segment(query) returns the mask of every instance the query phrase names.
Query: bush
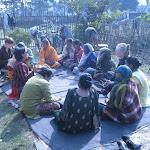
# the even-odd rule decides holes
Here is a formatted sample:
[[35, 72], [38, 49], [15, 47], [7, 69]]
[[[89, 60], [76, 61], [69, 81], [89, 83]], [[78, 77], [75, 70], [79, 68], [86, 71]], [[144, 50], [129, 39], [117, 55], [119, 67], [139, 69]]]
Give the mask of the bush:
[[14, 30], [8, 32], [7, 35], [7, 36], [12, 37], [15, 41], [16, 44], [20, 42], [24, 42], [25, 44], [25, 45], [29, 46], [29, 43], [30, 45], [32, 41], [30, 33], [28, 30], [25, 30], [21, 28], [16, 27], [15, 29], [14, 27]]

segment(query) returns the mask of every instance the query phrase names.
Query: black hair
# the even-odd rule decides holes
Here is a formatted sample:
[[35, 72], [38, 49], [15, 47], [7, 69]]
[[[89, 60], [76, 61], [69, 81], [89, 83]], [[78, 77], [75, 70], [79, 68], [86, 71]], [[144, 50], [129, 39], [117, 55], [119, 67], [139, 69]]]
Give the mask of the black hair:
[[73, 44], [81, 46], [82, 44], [80, 40], [79, 39], [75, 39], [73, 42]]
[[69, 38], [65, 41], [72, 43], [73, 41], [73, 39], [71, 38]]
[[47, 76], [48, 77], [52, 77], [53, 75], [52, 71], [47, 67], [42, 67], [38, 73], [44, 77]]
[[45, 37], [42, 41], [42, 43], [44, 43], [48, 45], [48, 39], [46, 38]]
[[88, 73], [84, 73], [82, 74], [81, 74], [79, 78], [79, 82], [82, 88], [87, 89], [91, 87], [92, 83], [92, 78], [90, 74]]
[[142, 64], [136, 59], [138, 58], [132, 57], [128, 57], [126, 60], [129, 65], [132, 64], [133, 65], [133, 69], [138, 69], [140, 65], [141, 67]]
[[19, 48], [18, 46], [16, 49], [15, 47], [14, 56], [15, 54], [15, 59], [18, 60], [22, 60], [23, 56], [21, 55], [24, 54], [25, 50], [25, 48], [23, 47]]

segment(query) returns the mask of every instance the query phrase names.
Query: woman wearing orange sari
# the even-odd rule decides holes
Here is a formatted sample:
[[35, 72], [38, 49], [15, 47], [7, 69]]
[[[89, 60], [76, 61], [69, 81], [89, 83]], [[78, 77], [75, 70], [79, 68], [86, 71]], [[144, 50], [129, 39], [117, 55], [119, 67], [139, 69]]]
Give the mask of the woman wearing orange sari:
[[49, 41], [46, 39], [45, 38], [42, 42], [42, 45], [39, 58], [40, 60], [41, 61], [37, 64], [42, 65], [46, 64], [48, 65], [52, 68], [57, 68], [61, 66], [59, 62], [58, 61], [58, 55], [56, 50], [51, 46], [50, 45]]

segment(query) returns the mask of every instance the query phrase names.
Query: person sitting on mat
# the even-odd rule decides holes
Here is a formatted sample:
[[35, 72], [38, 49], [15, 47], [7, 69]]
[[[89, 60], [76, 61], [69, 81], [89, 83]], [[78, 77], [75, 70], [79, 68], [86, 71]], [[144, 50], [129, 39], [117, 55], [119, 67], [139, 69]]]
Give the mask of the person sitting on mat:
[[[119, 57], [119, 62], [117, 66], [117, 68], [121, 65], [125, 65], [125, 62], [130, 53], [130, 44], [122, 43], [121, 43], [117, 45], [116, 48], [116, 56]], [[110, 92], [112, 88], [115, 84], [114, 80], [113, 82], [114, 78], [114, 76], [112, 73], [111, 77], [112, 79], [111, 81], [109, 80], [108, 79], [106, 83], [105, 81], [104, 87], [105, 88], [101, 90], [101, 93], [105, 95], [106, 95]]]
[[83, 53], [80, 61], [77, 67], [74, 67], [73, 72], [75, 74], [77, 74], [84, 71], [89, 67], [93, 68], [93, 70], [96, 66], [97, 60], [97, 54], [94, 50], [91, 44], [87, 43], [83, 45], [83, 47], [84, 53]]
[[66, 68], [73, 62], [74, 54], [74, 49], [75, 51], [73, 44], [72, 45], [73, 41], [70, 37], [68, 40], [67, 38], [66, 44], [63, 49], [63, 51], [61, 57], [59, 59], [59, 63], [64, 65]]
[[[14, 41], [11, 37], [5, 37], [5, 43], [0, 49], [0, 69], [8, 70], [7, 65], [7, 64], [12, 57], [13, 56], [12, 49], [13, 46], [15, 42]], [[3, 73], [5, 72], [1, 71], [2, 74], [5, 74]], [[9, 75], [9, 72], [8, 73]]]
[[49, 84], [49, 80], [50, 80], [52, 76], [52, 72], [50, 69], [46, 67], [42, 67], [38, 73], [39, 74], [29, 79], [24, 87], [20, 97], [20, 101], [19, 104], [21, 108], [21, 110], [25, 115], [28, 118], [35, 119], [40, 118], [40, 115], [48, 115], [52, 114], [53, 111], [56, 110], [60, 109], [60, 104], [54, 101], [58, 100], [58, 99], [52, 96], [51, 93]]
[[125, 61], [127, 58], [128, 56], [129, 58], [130, 52], [130, 44], [122, 43], [121, 43], [117, 45], [116, 48], [116, 56], [119, 57], [119, 62], [117, 67], [119, 67], [121, 65], [125, 65]]
[[12, 92], [9, 96], [9, 99], [18, 99], [22, 90], [23, 87], [27, 81], [27, 80], [33, 76], [34, 76], [34, 73], [36, 69], [32, 63], [29, 68], [25, 63], [24, 60], [26, 60], [28, 56], [28, 52], [27, 51], [24, 47], [20, 48], [17, 47], [15, 50], [14, 54], [15, 56], [16, 61], [15, 62], [13, 66], [12, 76], [12, 80], [11, 84]]
[[111, 50], [109, 48], [105, 47], [103, 48], [101, 48], [100, 51], [98, 63], [96, 65], [96, 69], [92, 68], [88, 68], [84, 71], [91, 74], [92, 76], [92, 77], [97, 81], [93, 84], [95, 89], [100, 93], [101, 93], [105, 94], [107, 91], [105, 93], [105, 85], [108, 81], [109, 80], [114, 80], [114, 74], [116, 67], [114, 62], [112, 61], [111, 56]]
[[100, 110], [103, 118], [109, 118], [116, 122], [120, 123], [124, 123], [127, 124], [132, 123], [136, 121], [141, 117], [141, 113], [142, 107], [140, 103], [140, 101], [138, 93], [138, 89], [136, 83], [131, 79], [132, 75], [132, 71], [131, 70], [128, 66], [124, 65], [122, 65], [118, 67], [115, 74], [115, 83], [117, 83], [113, 87], [111, 91], [109, 101], [105, 104], [99, 104], [100, 106]]
[[[29, 68], [31, 63], [32, 64], [36, 65], [34, 58], [34, 56], [32, 52], [29, 48], [27, 48], [23, 42], [19, 42], [17, 46], [20, 48], [25, 47], [23, 48], [27, 49], [28, 55], [27, 59], [25, 60], [24, 61]], [[8, 67], [9, 72], [8, 70], [8, 76], [11, 82], [12, 80], [12, 73], [14, 64], [16, 60], [14, 56], [10, 59], [10, 60], [7, 65]]]
[[101, 48], [100, 51], [98, 62], [96, 65], [96, 69], [92, 68], [88, 68], [84, 71], [91, 74], [94, 79], [98, 79], [98, 77], [105, 76], [105, 75], [108, 71], [112, 71], [115, 72], [116, 67], [114, 62], [112, 61], [111, 56], [111, 50], [109, 48], [103, 47], [105, 48]]
[[126, 60], [126, 64], [132, 71], [132, 79], [136, 82], [138, 89], [140, 101], [141, 105], [144, 107], [150, 106], [150, 102], [148, 100], [148, 87], [149, 89], [147, 79], [145, 75], [139, 68], [139, 66], [143, 65], [136, 59], [138, 58], [132, 57], [128, 57]]
[[81, 48], [82, 42], [81, 44], [80, 40], [76, 39], [73, 41], [73, 45], [75, 49], [74, 54], [73, 62], [69, 64], [68, 68], [69, 70], [73, 70], [74, 67], [78, 66], [79, 63], [83, 53], [84, 52], [82, 46]]
[[46, 39], [45, 38], [42, 42], [42, 46], [41, 48], [39, 57], [40, 61], [38, 64], [41, 65], [47, 64], [48, 65], [52, 68], [58, 68], [62, 65], [58, 62], [58, 55], [56, 50], [51, 46], [49, 41]]
[[54, 111], [54, 115], [57, 123], [58, 123], [58, 128], [63, 131], [71, 133], [74, 133], [88, 130], [92, 128], [93, 129], [99, 129], [100, 125], [100, 120], [98, 103], [99, 95], [93, 88], [91, 88], [92, 82], [91, 84], [92, 79], [91, 75], [87, 73], [83, 73], [79, 78], [78, 85], [79, 88], [68, 89], [68, 92], [65, 99], [64, 105], [62, 106], [62, 110]]
[[[36, 65], [34, 58], [34, 56], [31, 49], [27, 48], [25, 44], [23, 42], [19, 42], [17, 46], [20, 47], [25, 47], [27, 50], [29, 55], [29, 59], [28, 57], [29, 61], [27, 59], [27, 63], [26, 63], [29, 67], [30, 64], [32, 64]], [[28, 63], [29, 62], [29, 66]]]

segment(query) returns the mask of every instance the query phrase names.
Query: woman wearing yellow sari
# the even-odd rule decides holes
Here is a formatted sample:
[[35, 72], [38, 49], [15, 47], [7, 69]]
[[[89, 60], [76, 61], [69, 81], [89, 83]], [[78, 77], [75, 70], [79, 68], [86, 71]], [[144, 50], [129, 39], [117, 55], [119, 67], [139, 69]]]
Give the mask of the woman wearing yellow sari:
[[56, 50], [51, 46], [50, 45], [49, 41], [46, 39], [45, 38], [42, 42], [42, 46], [40, 52], [40, 57], [39, 55], [40, 62], [37, 64], [42, 65], [46, 64], [48, 65], [52, 68], [57, 68], [61, 66], [59, 62], [58, 61], [58, 55]]

